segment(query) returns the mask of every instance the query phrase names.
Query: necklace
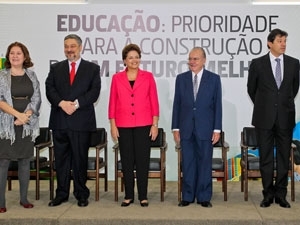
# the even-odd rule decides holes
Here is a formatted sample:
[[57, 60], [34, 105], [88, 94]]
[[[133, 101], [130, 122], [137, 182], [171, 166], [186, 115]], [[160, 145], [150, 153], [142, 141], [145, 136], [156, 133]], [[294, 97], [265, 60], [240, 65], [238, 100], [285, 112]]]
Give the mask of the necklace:
[[24, 69], [20, 70], [13, 71], [12, 68], [10, 72], [12, 76], [23, 76], [25, 74], [25, 70]]

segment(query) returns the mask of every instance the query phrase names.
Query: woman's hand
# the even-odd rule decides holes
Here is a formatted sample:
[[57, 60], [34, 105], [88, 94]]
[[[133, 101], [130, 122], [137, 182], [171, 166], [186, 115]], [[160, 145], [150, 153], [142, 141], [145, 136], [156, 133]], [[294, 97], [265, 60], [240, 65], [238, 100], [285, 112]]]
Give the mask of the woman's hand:
[[119, 134], [118, 129], [116, 126], [111, 126], [111, 134], [112, 138], [115, 143], [118, 141]]
[[14, 122], [14, 125], [19, 126], [23, 125], [23, 124], [20, 120], [16, 119]]
[[152, 141], [153, 141], [157, 138], [158, 134], [158, 127], [157, 126], [153, 126], [152, 124], [149, 135], [150, 136]]
[[14, 123], [14, 124], [18, 126], [21, 125], [27, 124], [29, 122], [31, 115], [31, 113], [17, 113], [19, 114], [15, 117], [17, 118]]

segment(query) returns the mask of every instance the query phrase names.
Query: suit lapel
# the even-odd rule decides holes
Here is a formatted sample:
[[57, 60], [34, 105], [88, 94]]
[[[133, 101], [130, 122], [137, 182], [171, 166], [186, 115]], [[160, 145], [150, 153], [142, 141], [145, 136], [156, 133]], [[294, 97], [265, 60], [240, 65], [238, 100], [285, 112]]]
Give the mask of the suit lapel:
[[130, 91], [132, 90], [131, 86], [128, 80], [126, 73], [126, 71], [123, 71], [119, 79], [120, 83], [127, 89]]
[[283, 85], [287, 82], [284, 81], [288, 79], [288, 75], [290, 74], [288, 70], [289, 70], [289, 65], [288, 67], [289, 62], [288, 57], [285, 56], [287, 55], [283, 55], [283, 77], [281, 85]]
[[189, 73], [185, 76], [184, 77], [184, 84], [186, 88], [187, 94], [187, 99], [193, 99], [194, 101], [193, 86], [193, 82], [192, 73], [190, 70]]
[[133, 90], [135, 90], [146, 80], [145, 77], [145, 76], [143, 72], [139, 70], [136, 80], [133, 87]]
[[80, 84], [81, 77], [84, 76], [85, 72], [83, 71], [86, 71], [86, 65], [87, 65], [85, 60], [81, 59], [78, 69], [77, 69], [73, 83], [73, 85], [72, 86], [77, 83], [79, 82]]
[[62, 67], [62, 78], [60, 79], [63, 79], [63, 83], [68, 83], [70, 86], [70, 72], [68, 59], [67, 61], [66, 59]]
[[196, 101], [200, 98], [198, 97], [199, 95], [202, 96], [200, 95], [204, 96], [202, 92], [204, 92], [206, 88], [207, 82], [210, 82], [208, 81], [209, 77], [209, 76], [206, 70], [204, 68], [203, 72], [199, 86], [197, 94]]
[[277, 89], [278, 89], [276, 82], [275, 77], [273, 72], [271, 63], [269, 53], [268, 54], [267, 53], [263, 59], [262, 66], [265, 68], [266, 72], [267, 80], [270, 80], [272, 84], [273, 87]]

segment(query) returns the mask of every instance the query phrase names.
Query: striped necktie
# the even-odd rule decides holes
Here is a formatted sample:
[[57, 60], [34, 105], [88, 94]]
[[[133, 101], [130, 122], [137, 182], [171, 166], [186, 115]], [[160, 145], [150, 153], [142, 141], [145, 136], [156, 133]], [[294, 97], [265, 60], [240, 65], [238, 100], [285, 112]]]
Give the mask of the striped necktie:
[[194, 100], [196, 100], [197, 93], [198, 89], [198, 78], [197, 74], [194, 75], [193, 86]]
[[275, 70], [275, 77], [276, 83], [278, 88], [280, 88], [282, 78], [281, 80], [281, 69], [280, 58], [276, 58], [275, 61], [277, 62]]

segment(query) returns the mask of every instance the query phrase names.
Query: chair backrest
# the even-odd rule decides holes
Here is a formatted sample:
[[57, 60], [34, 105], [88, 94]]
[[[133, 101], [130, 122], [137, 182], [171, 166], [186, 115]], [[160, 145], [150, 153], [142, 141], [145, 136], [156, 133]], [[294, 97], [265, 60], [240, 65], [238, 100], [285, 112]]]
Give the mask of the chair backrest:
[[258, 146], [257, 141], [255, 129], [254, 127], [245, 127], [243, 128], [242, 137], [242, 141], [244, 145], [249, 147], [253, 147], [253, 148]]
[[300, 141], [298, 140], [293, 140], [292, 142], [296, 147], [294, 153], [294, 160], [296, 165], [300, 165]]
[[40, 130], [40, 135], [36, 138], [35, 143], [35, 145], [38, 145], [42, 143], [46, 143], [52, 141], [51, 132], [50, 134], [50, 129], [47, 127], [41, 127]]
[[164, 146], [165, 142], [165, 136], [163, 128], [158, 128], [158, 135], [155, 141], [151, 141], [151, 147], [155, 148], [156, 146], [157, 148], [160, 147]]
[[107, 136], [105, 128], [97, 128], [97, 130], [96, 131], [91, 133], [90, 146], [90, 147], [94, 147], [100, 144], [104, 144], [107, 140]]

